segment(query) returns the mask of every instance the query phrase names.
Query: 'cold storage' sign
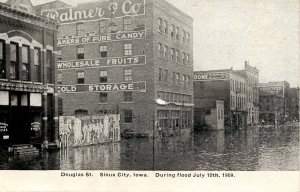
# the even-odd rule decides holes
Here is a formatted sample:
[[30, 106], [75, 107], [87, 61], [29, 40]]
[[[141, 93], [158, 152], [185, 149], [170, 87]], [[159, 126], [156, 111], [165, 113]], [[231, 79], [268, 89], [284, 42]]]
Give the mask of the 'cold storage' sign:
[[69, 36], [62, 38], [58, 38], [57, 43], [58, 46], [66, 46], [83, 44], [98, 43], [103, 42], [118, 41], [125, 40], [140, 39], [144, 39], [146, 36], [146, 31], [142, 30], [141, 31], [121, 32], [117, 33], [113, 33], [101, 35], [91, 35], [75, 37], [73, 36]]
[[130, 83], [117, 83], [97, 84], [92, 84], [72, 85], [59, 85], [58, 88], [58, 93], [69, 93], [88, 92], [103, 92], [122, 91], [136, 91], [145, 92], [146, 90], [146, 82], [134, 82]]
[[126, 0], [124, 1], [115, 2], [111, 1], [99, 2], [94, 2], [83, 5], [76, 7], [70, 7], [52, 10], [46, 10], [42, 11], [42, 15], [55, 20], [62, 24], [68, 24], [80, 22], [96, 21], [102, 19], [110, 19], [112, 14], [115, 18], [130, 16], [145, 15], [145, 0]]
[[283, 97], [283, 86], [270, 86], [266, 87], [259, 87], [259, 94], [265, 96], [271, 95], [275, 95]]
[[57, 68], [60, 70], [65, 69], [84, 68], [96, 68], [102, 66], [106, 66], [104, 67], [110, 66], [129, 65], [141, 65], [146, 63], [146, 56], [144, 55], [137, 55], [139, 56], [121, 57], [104, 58], [94, 59], [88, 59], [69, 61], [58, 61], [57, 64]]

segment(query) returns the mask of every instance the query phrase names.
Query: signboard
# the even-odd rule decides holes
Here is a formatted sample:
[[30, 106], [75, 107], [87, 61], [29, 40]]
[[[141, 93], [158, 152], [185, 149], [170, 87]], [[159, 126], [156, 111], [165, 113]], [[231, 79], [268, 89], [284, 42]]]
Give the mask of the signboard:
[[26, 83], [10, 82], [0, 82], [0, 90], [10, 90], [17, 91], [34, 92], [42, 92], [46, 89], [47, 89], [44, 85], [30, 84]]
[[117, 1], [94, 2], [82, 5], [75, 7], [70, 7], [52, 10], [46, 10], [42, 11], [42, 15], [55, 20], [62, 24], [68, 24], [80, 22], [96, 21], [102, 19], [110, 19], [113, 14], [115, 18], [130, 16], [136, 16], [145, 14], [145, 0], [124, 0], [126, 1], [121, 1], [115, 2]]
[[67, 85], [58, 85], [58, 93], [69, 93], [88, 92], [104, 92], [123, 91], [136, 91], [145, 92], [146, 90], [146, 82], [127, 82], [125, 83], [116, 83], [96, 84], [87, 84]]
[[38, 122], [34, 122], [32, 123], [31, 124], [31, 130], [35, 131], [39, 131], [40, 129], [40, 125], [42, 125]]
[[67, 36], [62, 38], [58, 38], [57, 41], [57, 46], [67, 46], [84, 44], [99, 43], [104, 42], [119, 41], [124, 40], [143, 39], [146, 37], [146, 31], [144, 30], [140, 30], [142, 31], [136, 31], [112, 33], [100, 35], [95, 35], [95, 34], [84, 36], [77, 36], [79, 37], [71, 36]]
[[211, 73], [200, 73], [194, 74], [194, 80], [202, 81], [209, 80], [228, 80], [229, 78], [229, 77], [228, 73], [220, 72], [213, 72]]
[[274, 95], [283, 97], [283, 86], [269, 86], [265, 87], [259, 87], [259, 95], [266, 96], [270, 95]]
[[96, 68], [102, 66], [106, 66], [104, 67], [111, 66], [130, 65], [141, 65], [146, 63], [146, 56], [144, 55], [137, 55], [139, 56], [119, 57], [106, 58], [92, 59], [75, 60], [69, 61], [59, 61], [57, 62], [57, 66], [58, 70], [67, 69], [87, 68]]
[[0, 132], [7, 132], [7, 130], [8, 124], [1, 122], [0, 123]]

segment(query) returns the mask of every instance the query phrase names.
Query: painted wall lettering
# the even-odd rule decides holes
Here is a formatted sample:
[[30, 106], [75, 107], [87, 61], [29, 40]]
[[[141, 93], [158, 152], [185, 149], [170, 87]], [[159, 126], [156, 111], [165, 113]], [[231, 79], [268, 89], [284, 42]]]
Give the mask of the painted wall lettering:
[[214, 73], [202, 73], [194, 74], [194, 80], [201, 80], [199, 81], [204, 80], [224, 80], [229, 79], [229, 75], [226, 73], [218, 72], [220, 73], [216, 72]]

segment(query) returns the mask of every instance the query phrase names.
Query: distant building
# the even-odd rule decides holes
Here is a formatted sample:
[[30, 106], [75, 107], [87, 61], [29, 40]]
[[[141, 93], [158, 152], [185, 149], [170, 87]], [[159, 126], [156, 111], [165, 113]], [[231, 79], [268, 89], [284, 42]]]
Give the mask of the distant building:
[[290, 113], [289, 115], [290, 110], [289, 95], [289, 91], [290, 87], [289, 83], [285, 81], [284, 81], [279, 82], [259, 83], [259, 95], [260, 117], [260, 122], [265, 121], [263, 122], [272, 124], [276, 122], [276, 121], [279, 123], [283, 123], [289, 119]]
[[[76, 7], [67, 7], [58, 1], [41, 5], [37, 7], [41, 14], [58, 20], [61, 24], [57, 43], [59, 60], [57, 64], [59, 96], [61, 100], [60, 109], [62, 115], [120, 113], [120, 123], [121, 131], [128, 129], [153, 134], [153, 130], [158, 133], [158, 126], [164, 129], [178, 129], [182, 127], [193, 127], [193, 88], [192, 84], [193, 68], [193, 19], [189, 16], [164, 0], [116, 0], [112, 1], [95, 1], [81, 4]], [[164, 102], [156, 102], [158, 98]]]
[[259, 70], [254, 67], [250, 66], [246, 60], [245, 65], [245, 69], [243, 70], [237, 70], [236, 72], [243, 74], [246, 78], [247, 90], [246, 89], [247, 105], [248, 114], [247, 121], [248, 125], [251, 125], [259, 123], [259, 94], [258, 90], [259, 80]]
[[56, 52], [57, 30], [58, 24], [54, 21], [44, 17], [38, 16], [29, 0], [9, 0], [5, 3], [0, 3], [0, 147], [4, 145], [21, 144], [37, 144], [47, 148], [50, 142], [57, 146], [59, 140], [58, 127], [57, 128], [58, 114], [57, 107], [58, 101], [55, 81], [56, 77], [55, 62], [56, 64]]
[[210, 99], [198, 99], [194, 101], [194, 124], [195, 130], [220, 130], [224, 129], [224, 101], [220, 100]]
[[223, 70], [199, 71], [194, 72], [194, 100], [196, 104], [200, 100], [207, 99], [224, 100], [224, 114], [225, 128], [241, 128], [247, 126], [247, 107], [246, 92], [247, 88], [245, 76], [230, 69]]
[[295, 88], [290, 88], [289, 92], [290, 114], [290, 120], [292, 121], [297, 120], [295, 121], [299, 121], [299, 101], [300, 103], [299, 97], [300, 91], [299, 87]]

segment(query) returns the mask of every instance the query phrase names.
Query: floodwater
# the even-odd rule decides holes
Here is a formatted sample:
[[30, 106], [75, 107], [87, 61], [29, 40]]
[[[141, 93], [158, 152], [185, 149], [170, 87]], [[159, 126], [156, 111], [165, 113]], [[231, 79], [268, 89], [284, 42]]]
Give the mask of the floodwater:
[[157, 139], [153, 142], [152, 138], [146, 139], [131, 139], [123, 140], [117, 143], [112, 143], [108, 144], [65, 149], [49, 152], [42, 152], [38, 155], [22, 157], [11, 157], [1, 153], [0, 160], [0, 169], [25, 170], [29, 169], [40, 170], [146, 170], [191, 170], [224, 171], [228, 170], [235, 171], [294, 171], [299, 170], [299, 126], [278, 126], [280, 127], [257, 128], [249, 128], [246, 130], [240, 130], [228, 132], [221, 131], [199, 132], [191, 134], [184, 129], [179, 135], [173, 137], [161, 139]]

